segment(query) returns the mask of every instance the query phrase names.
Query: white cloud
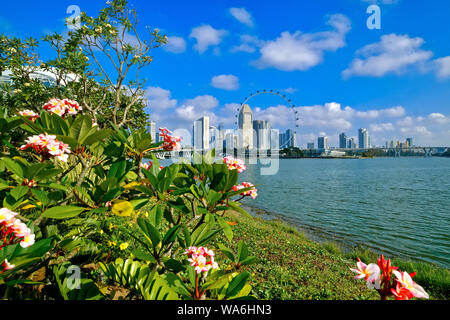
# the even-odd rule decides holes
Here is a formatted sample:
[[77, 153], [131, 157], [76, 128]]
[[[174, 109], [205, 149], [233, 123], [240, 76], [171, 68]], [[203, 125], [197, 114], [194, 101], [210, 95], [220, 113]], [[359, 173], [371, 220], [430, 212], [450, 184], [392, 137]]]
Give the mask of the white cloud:
[[258, 38], [258, 37], [246, 34], [240, 36], [240, 45], [235, 46], [231, 48], [230, 52], [234, 53], [237, 52], [244, 52], [251, 53], [255, 52], [257, 48], [261, 47], [264, 43], [265, 42], [259, 39]]
[[310, 33], [303, 33], [299, 31], [292, 33], [285, 31], [275, 40], [265, 42], [260, 49], [261, 58], [251, 63], [255, 66], [262, 69], [267, 68], [275, 68], [284, 71], [294, 71], [298, 70], [303, 71], [311, 68], [317, 65], [323, 61], [323, 55], [325, 51], [334, 51], [345, 46], [345, 35], [351, 29], [351, 24], [349, 20], [345, 15], [339, 14], [334, 14], [329, 17], [327, 24], [331, 26], [334, 30], [329, 31]]
[[378, 124], [372, 124], [369, 126], [369, 130], [372, 132], [381, 132], [390, 131], [394, 131], [395, 129], [392, 123], [382, 123]]
[[214, 76], [211, 80], [211, 86], [221, 89], [233, 91], [239, 89], [239, 78], [235, 76], [230, 74], [228, 75], [218, 75]]
[[193, 38], [196, 39], [196, 43], [193, 48], [200, 53], [204, 53], [210, 46], [215, 46], [219, 45], [227, 33], [227, 31], [220, 29], [216, 29], [209, 25], [203, 25], [193, 28], [189, 38]]
[[164, 46], [162, 47], [167, 51], [173, 53], [183, 53], [186, 49], [186, 40], [185, 42], [184, 38], [175, 36], [168, 36], [167, 39], [168, 39], [168, 43]]
[[159, 87], [148, 87], [145, 92], [145, 96], [148, 100], [148, 104], [151, 112], [155, 112], [159, 110], [165, 110], [174, 107], [177, 103], [177, 99], [171, 99], [171, 93], [169, 90], [163, 89]]
[[230, 8], [229, 11], [232, 16], [241, 23], [250, 27], [253, 27], [254, 25], [252, 17], [250, 13], [244, 8]]
[[450, 56], [448, 56], [446, 57], [440, 58], [433, 61], [435, 65], [436, 69], [436, 73], [438, 77], [442, 79], [449, 78], [450, 76]]
[[405, 109], [401, 106], [397, 106], [395, 107], [391, 107], [391, 108], [375, 110], [361, 111], [356, 111], [356, 116], [360, 118], [369, 119], [373, 119], [381, 117], [400, 117], [404, 115], [405, 113]]
[[420, 49], [424, 41], [421, 37], [411, 38], [407, 35], [390, 34], [381, 36], [380, 42], [367, 45], [357, 51], [356, 54], [362, 57], [356, 58], [352, 61], [350, 66], [341, 73], [345, 78], [356, 75], [360, 76], [379, 77], [389, 73], [400, 74], [406, 71], [408, 67], [415, 66], [426, 63], [433, 55], [432, 51], [427, 51]]

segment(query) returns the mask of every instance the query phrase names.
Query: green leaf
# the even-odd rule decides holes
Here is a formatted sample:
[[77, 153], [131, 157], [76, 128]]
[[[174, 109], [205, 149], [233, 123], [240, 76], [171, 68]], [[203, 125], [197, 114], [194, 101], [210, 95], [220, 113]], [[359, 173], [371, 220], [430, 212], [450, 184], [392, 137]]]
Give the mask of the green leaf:
[[235, 296], [242, 290], [246, 283], [249, 277], [249, 273], [247, 272], [243, 272], [235, 277], [229, 284], [227, 288], [225, 296], [228, 298], [231, 297]]
[[220, 226], [221, 226], [224, 233], [228, 240], [229, 241], [231, 242], [233, 238], [233, 232], [231, 227], [223, 218], [219, 217], [218, 216], [217, 220]]
[[233, 201], [229, 201], [228, 204], [231, 208], [241, 214], [250, 218], [253, 218], [250, 214], [243, 209], [238, 206], [241, 204], [237, 204], [239, 203]]
[[10, 191], [10, 195], [14, 197], [17, 201], [18, 200], [20, 199], [28, 193], [29, 189], [27, 186], [19, 186], [14, 188]]
[[48, 195], [48, 193], [37, 189], [32, 188], [31, 191], [35, 198], [42, 203], [43, 206], [47, 206], [50, 201]]
[[43, 213], [43, 217], [47, 218], [58, 219], [63, 219], [72, 218], [79, 215], [82, 212], [86, 210], [86, 208], [76, 206], [72, 205], [66, 205], [68, 206], [63, 206], [53, 207], [48, 209]]
[[150, 242], [155, 250], [161, 241], [160, 235], [156, 228], [146, 219], [142, 218], [138, 218], [137, 221], [138, 225], [146, 237]]
[[233, 262], [235, 261], [235, 259], [234, 255], [232, 251], [221, 244], [218, 244], [219, 247], [222, 252]]
[[8, 170], [22, 178], [26, 178], [24, 176], [24, 170], [22, 166], [20, 164], [9, 158], [2, 158], [0, 159]]
[[164, 237], [162, 241], [162, 245], [165, 245], [170, 243], [174, 241], [181, 225], [177, 225], [168, 230]]
[[248, 248], [246, 244], [241, 240], [240, 240], [238, 244], [238, 254], [237, 259], [238, 261], [242, 261], [248, 257]]

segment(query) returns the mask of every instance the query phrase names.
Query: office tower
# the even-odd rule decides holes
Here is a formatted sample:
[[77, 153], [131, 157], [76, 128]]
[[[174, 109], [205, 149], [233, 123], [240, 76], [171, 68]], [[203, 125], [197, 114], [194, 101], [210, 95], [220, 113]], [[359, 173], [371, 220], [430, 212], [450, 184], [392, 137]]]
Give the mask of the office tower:
[[348, 148], [351, 149], [355, 149], [356, 147], [355, 139], [353, 138], [349, 138], [348, 141]]
[[370, 139], [368, 131], [364, 128], [360, 128], [358, 132], [358, 145], [360, 149], [366, 149], [370, 147]]
[[345, 149], [346, 147], [347, 149], [347, 137], [345, 133], [341, 133], [339, 136], [339, 148]]
[[413, 138], [408, 138], [406, 139], [407, 145], [408, 147], [412, 147], [413, 145]]
[[297, 146], [296, 135], [292, 129], [288, 129], [287, 131], [286, 129], [286, 136], [288, 147], [295, 147]]
[[314, 142], [309, 142], [311, 143], [307, 143], [307, 149], [314, 149]]
[[328, 137], [324, 136], [320, 137], [318, 137], [318, 149], [326, 149], [324, 150], [328, 149]]
[[239, 132], [240, 147], [244, 149], [246, 148], [250, 149], [253, 148], [254, 143], [253, 142], [253, 129], [252, 116], [252, 112], [248, 104], [244, 104], [241, 109], [239, 115], [238, 120], [239, 120], [238, 124]]
[[227, 152], [228, 153], [233, 152], [233, 150], [236, 146], [234, 143], [234, 136], [233, 130], [227, 129], [229, 130], [225, 130], [224, 135], [224, 147]]
[[209, 133], [209, 117], [207, 116], [203, 116], [205, 117], [200, 118], [194, 122], [193, 131], [193, 144], [194, 150], [202, 151], [204, 150], [208, 150], [209, 148], [209, 140], [210, 142]]
[[223, 123], [219, 123], [218, 128], [219, 141], [218, 141], [217, 145], [221, 147], [218, 148], [222, 149], [224, 148], [224, 144], [225, 134], [224, 124]]
[[253, 120], [253, 124], [254, 136], [253, 140], [254, 144], [254, 147], [258, 149], [259, 150], [266, 150], [270, 148], [270, 125], [268, 121], [262, 120]]
[[151, 134], [151, 138], [153, 142], [156, 142], [157, 137], [156, 136], [156, 125], [155, 121], [150, 121], [147, 126], [147, 129], [150, 134]]
[[214, 126], [210, 126], [209, 129], [209, 144], [210, 148], [215, 148], [217, 154], [221, 149], [223, 147], [221, 147], [219, 130], [215, 127]]
[[270, 132], [270, 149], [273, 150], [279, 150], [280, 146], [279, 141], [279, 135], [280, 137], [279, 130], [277, 129], [271, 129]]

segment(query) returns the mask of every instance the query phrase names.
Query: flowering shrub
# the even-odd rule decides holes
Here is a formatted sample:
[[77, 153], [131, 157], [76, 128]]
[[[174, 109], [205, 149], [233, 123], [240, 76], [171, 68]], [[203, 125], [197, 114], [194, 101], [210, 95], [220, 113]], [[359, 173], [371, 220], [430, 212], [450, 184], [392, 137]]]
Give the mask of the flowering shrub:
[[71, 152], [69, 146], [57, 140], [56, 136], [52, 135], [44, 134], [29, 137], [26, 141], [26, 145], [22, 145], [19, 149], [24, 150], [31, 148], [38, 154], [42, 156], [42, 160], [48, 159], [52, 157], [57, 157], [58, 160], [65, 162], [67, 162], [68, 156]]
[[376, 264], [372, 263], [367, 265], [358, 258], [357, 267], [356, 269], [350, 267], [350, 270], [356, 273], [355, 279], [364, 279], [368, 284], [369, 288], [375, 288], [380, 295], [380, 300], [385, 300], [388, 296], [393, 295], [396, 300], [408, 300], [413, 297], [429, 299], [429, 295], [425, 292], [423, 288], [412, 280], [412, 278], [416, 273], [409, 274], [406, 272], [400, 272], [397, 267], [391, 265], [390, 259], [385, 259], [383, 255], [381, 255]]

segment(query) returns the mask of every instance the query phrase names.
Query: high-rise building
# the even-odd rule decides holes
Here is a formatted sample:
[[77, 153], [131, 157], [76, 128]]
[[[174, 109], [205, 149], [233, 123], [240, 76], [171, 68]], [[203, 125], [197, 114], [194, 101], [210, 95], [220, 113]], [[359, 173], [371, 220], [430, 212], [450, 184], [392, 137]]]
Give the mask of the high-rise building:
[[253, 129], [255, 134], [254, 135], [253, 141], [254, 143], [254, 147], [258, 149], [259, 150], [266, 150], [270, 148], [270, 125], [268, 121], [264, 120], [253, 120]]
[[279, 144], [279, 130], [277, 129], [271, 129], [270, 132], [270, 149], [273, 150], [279, 150], [280, 145]]
[[208, 115], [198, 119], [194, 122], [193, 131], [193, 144], [194, 150], [201, 151], [208, 150], [209, 148], [209, 144], [210, 140], [209, 135], [210, 134], [209, 127], [210, 129], [209, 123], [209, 119]]
[[248, 104], [244, 104], [241, 109], [239, 115], [238, 119], [239, 137], [240, 147], [244, 149], [248, 148], [249, 149], [253, 148], [254, 143], [253, 142], [253, 133], [252, 112]]
[[364, 128], [360, 128], [358, 132], [358, 147], [361, 149], [366, 149], [370, 148], [370, 139], [368, 131]]
[[324, 149], [324, 150], [328, 149], [328, 137], [324, 136], [320, 137], [318, 137], [318, 149]]
[[348, 148], [351, 149], [355, 149], [356, 147], [355, 139], [352, 137], [353, 138], [349, 138], [348, 141]]
[[408, 147], [412, 147], [413, 145], [413, 138], [407, 138], [406, 141]]
[[287, 129], [285, 133], [282, 133], [278, 136], [280, 137], [279, 139], [280, 149], [295, 147], [297, 146], [296, 135], [293, 131], [292, 129]]
[[345, 133], [344, 132], [339, 135], [339, 148], [345, 149], [346, 147], [347, 149], [347, 137]]
[[307, 143], [307, 149], [314, 149], [314, 142], [309, 142], [311, 143]]
[[223, 149], [224, 147], [225, 131], [224, 128], [224, 125], [221, 121], [218, 126], [218, 131], [219, 137], [218, 146], [220, 146], [220, 149]]
[[238, 147], [235, 145], [235, 141], [234, 137], [235, 135], [233, 131], [234, 130], [228, 129], [224, 131], [224, 148], [227, 153], [232, 153], [234, 149], [234, 148]]
[[148, 124], [147, 129], [150, 134], [151, 134], [151, 138], [153, 142], [156, 142], [156, 125], [155, 121], [150, 121]]
[[216, 153], [219, 153], [219, 149], [220, 151], [222, 147], [221, 144], [224, 142], [221, 142], [219, 130], [215, 127], [214, 126], [210, 126], [209, 129], [209, 144], [210, 148], [214, 148], [216, 149]]

